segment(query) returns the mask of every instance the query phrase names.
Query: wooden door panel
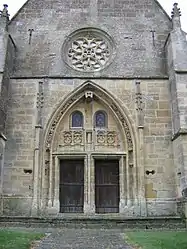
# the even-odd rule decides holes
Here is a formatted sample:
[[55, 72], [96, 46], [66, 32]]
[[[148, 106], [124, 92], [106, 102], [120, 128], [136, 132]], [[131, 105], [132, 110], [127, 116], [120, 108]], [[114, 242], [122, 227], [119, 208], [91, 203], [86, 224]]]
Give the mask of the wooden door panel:
[[95, 163], [95, 194], [96, 212], [99, 213], [114, 213], [119, 212], [119, 162], [116, 160], [96, 160]]
[[62, 162], [61, 160], [60, 171], [60, 212], [83, 212], [84, 198], [84, 160], [63, 160]]

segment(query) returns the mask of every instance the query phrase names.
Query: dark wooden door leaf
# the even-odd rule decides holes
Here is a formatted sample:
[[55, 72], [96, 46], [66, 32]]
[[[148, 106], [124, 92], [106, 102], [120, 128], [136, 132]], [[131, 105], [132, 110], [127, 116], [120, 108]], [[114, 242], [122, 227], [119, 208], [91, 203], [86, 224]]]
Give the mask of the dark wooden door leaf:
[[79, 213], [83, 212], [84, 198], [84, 160], [61, 160], [60, 167], [60, 212], [63, 213]]

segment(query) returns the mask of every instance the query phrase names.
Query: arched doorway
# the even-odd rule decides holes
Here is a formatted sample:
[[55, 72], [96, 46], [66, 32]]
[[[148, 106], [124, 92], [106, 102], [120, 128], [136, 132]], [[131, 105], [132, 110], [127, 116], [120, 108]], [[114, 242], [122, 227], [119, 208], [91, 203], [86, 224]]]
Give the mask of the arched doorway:
[[42, 181], [42, 194], [43, 206], [49, 211], [65, 213], [74, 212], [91, 213], [125, 213], [127, 207], [138, 205], [138, 182], [136, 160], [136, 136], [128, 117], [124, 110], [116, 100], [105, 90], [94, 83], [89, 81], [79, 87], [62, 103], [53, 115], [49, 123], [46, 131], [45, 140], [44, 161], [47, 166], [48, 171], [43, 170]]

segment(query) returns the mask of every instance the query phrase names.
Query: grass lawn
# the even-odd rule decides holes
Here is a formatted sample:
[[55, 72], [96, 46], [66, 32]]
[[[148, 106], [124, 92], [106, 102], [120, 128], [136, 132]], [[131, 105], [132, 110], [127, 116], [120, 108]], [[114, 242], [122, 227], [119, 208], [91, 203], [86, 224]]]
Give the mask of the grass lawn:
[[127, 232], [125, 236], [127, 242], [131, 245], [135, 245], [134, 249], [135, 248], [150, 249], [187, 249], [187, 231], [154, 231], [156, 232], [152, 231], [151, 232], [147, 231], [142, 231], [138, 232]]
[[32, 242], [40, 239], [45, 236], [43, 235], [45, 234], [30, 232], [13, 231], [7, 230], [0, 230], [0, 249], [30, 249], [31, 247]]

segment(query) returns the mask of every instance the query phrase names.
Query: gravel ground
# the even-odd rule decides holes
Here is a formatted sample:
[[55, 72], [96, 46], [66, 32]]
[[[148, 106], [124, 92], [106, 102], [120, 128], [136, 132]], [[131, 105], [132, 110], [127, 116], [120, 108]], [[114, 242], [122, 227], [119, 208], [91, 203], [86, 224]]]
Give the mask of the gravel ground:
[[49, 231], [45, 234], [47, 235], [36, 247], [36, 249], [133, 249], [125, 243], [124, 236], [124, 232], [123, 234], [120, 230], [104, 229], [54, 229], [54, 230], [50, 232]]

